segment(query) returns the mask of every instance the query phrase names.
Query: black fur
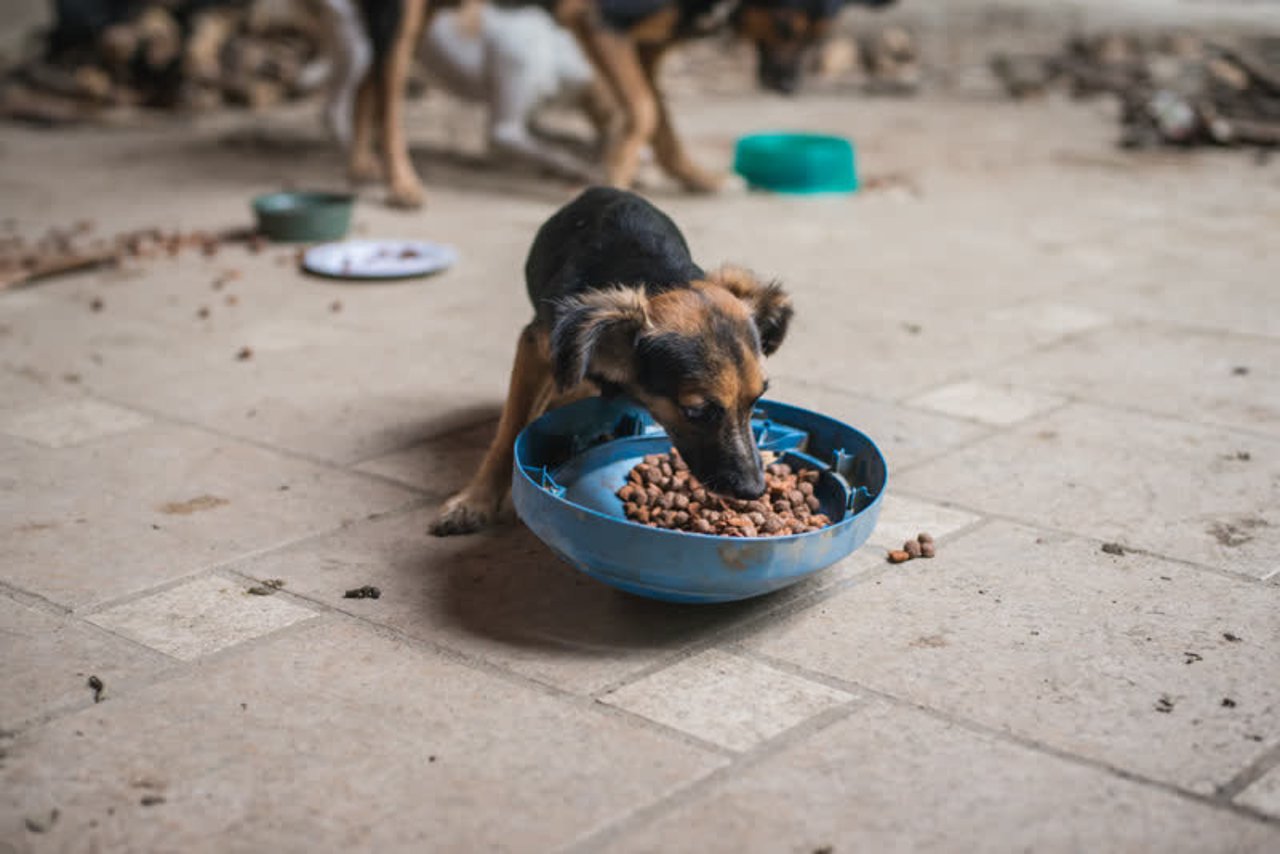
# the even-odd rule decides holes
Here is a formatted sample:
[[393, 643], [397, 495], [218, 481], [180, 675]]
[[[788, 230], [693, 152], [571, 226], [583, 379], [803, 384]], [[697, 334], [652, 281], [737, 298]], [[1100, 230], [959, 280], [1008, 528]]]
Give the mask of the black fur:
[[[670, 218], [636, 194], [608, 188], [591, 188], [553, 215], [536, 234], [526, 265], [526, 284], [535, 309], [535, 325], [547, 330], [554, 378], [560, 390], [569, 390], [587, 377], [610, 391], [628, 391], [643, 400], [666, 399], [671, 407], [681, 408], [680, 395], [690, 387], [712, 386], [723, 371], [734, 371], [780, 342], [790, 315], [790, 304], [776, 284], [738, 295], [753, 309], [754, 322], [738, 312], [725, 312], [707, 292], [691, 285], [708, 277], [692, 259], [685, 239]], [[693, 414], [682, 414], [664, 425], [695, 475], [711, 488], [745, 498], [756, 498], [764, 489], [760, 458], [751, 433], [749, 400], [708, 400]], [[670, 290], [688, 288], [704, 309], [696, 328], [679, 332], [649, 327], [647, 299]], [[764, 335], [756, 327], [764, 321]]]
[[639, 196], [626, 191], [596, 186], [585, 191], [549, 219], [536, 234], [525, 267], [526, 284], [537, 322], [550, 329], [555, 326], [556, 314], [565, 299], [588, 291], [620, 285], [642, 285], [650, 296], [704, 277], [704, 271], [694, 262], [683, 235], [669, 217]]

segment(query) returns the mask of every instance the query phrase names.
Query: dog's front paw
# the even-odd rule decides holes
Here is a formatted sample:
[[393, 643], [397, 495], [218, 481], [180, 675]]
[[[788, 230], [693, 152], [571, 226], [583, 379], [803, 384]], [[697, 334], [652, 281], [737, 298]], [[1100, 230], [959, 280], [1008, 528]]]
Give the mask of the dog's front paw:
[[425, 201], [425, 192], [421, 183], [413, 179], [401, 179], [392, 183], [388, 197], [388, 203], [393, 207], [404, 209], [416, 209], [422, 207]]
[[439, 537], [451, 536], [472, 533], [490, 525], [495, 517], [497, 508], [495, 502], [478, 500], [465, 493], [459, 493], [445, 502], [435, 520], [431, 524], [429, 533]]
[[679, 176], [680, 182], [686, 191], [693, 193], [706, 194], [716, 193], [723, 187], [727, 179], [727, 174], [706, 171], [699, 169], [689, 171]]
[[380, 160], [376, 156], [368, 155], [356, 155], [352, 157], [348, 167], [348, 176], [351, 181], [358, 184], [363, 183], [380, 183], [384, 177], [384, 171]]

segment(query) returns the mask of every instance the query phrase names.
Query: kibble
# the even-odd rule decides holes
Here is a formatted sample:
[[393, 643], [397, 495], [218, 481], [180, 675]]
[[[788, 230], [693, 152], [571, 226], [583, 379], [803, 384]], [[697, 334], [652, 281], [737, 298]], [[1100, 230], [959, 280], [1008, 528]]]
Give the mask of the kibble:
[[629, 520], [653, 527], [732, 537], [783, 536], [819, 530], [832, 524], [830, 518], [820, 512], [821, 504], [813, 491], [820, 474], [815, 470], [794, 470], [787, 464], [774, 463], [767, 466], [765, 472], [766, 493], [756, 500], [735, 499], [710, 493], [692, 474], [674, 449], [670, 454], [648, 455], [628, 473], [627, 481], [617, 492]]
[[888, 562], [895, 564], [918, 558], [933, 558], [936, 554], [936, 546], [932, 535], [926, 532], [920, 532], [915, 539], [906, 540], [901, 549], [889, 551], [887, 555]]

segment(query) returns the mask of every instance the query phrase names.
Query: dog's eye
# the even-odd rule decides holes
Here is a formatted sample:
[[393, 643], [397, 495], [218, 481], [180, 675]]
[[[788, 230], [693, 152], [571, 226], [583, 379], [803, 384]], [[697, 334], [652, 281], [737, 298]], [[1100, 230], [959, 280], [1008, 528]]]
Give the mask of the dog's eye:
[[691, 422], [698, 423], [708, 423], [717, 419], [720, 414], [720, 408], [714, 404], [709, 403], [696, 406], [691, 406], [681, 407], [681, 412], [684, 418]]

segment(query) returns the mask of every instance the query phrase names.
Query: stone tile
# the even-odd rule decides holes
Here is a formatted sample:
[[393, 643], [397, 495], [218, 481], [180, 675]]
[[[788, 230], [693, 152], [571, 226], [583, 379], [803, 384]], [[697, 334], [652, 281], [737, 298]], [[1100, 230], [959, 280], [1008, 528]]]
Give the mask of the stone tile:
[[[354, 525], [325, 537], [257, 557], [235, 567], [254, 578], [284, 578], [288, 590], [392, 628], [408, 636], [472, 655], [544, 683], [577, 693], [592, 694], [687, 648], [783, 605], [880, 565], [882, 554], [867, 548], [796, 586], [764, 598], [716, 606], [672, 605], [623, 594], [575, 571], [552, 554], [523, 525], [507, 524], [478, 535], [440, 539], [426, 533], [436, 508], [426, 509]], [[370, 583], [381, 589], [379, 600], [344, 600], [343, 591]]]
[[115, 400], [136, 404], [228, 434], [338, 463], [350, 463], [387, 453], [495, 415], [504, 400], [515, 338], [514, 330], [506, 342], [493, 344], [492, 352], [480, 349], [464, 350], [448, 341], [433, 341], [431, 353], [420, 341], [387, 341], [367, 336], [361, 342], [335, 346], [307, 346], [275, 353], [258, 353], [248, 362], [234, 360], [235, 347], [216, 363], [165, 376], [99, 380], [103, 393]]
[[0, 432], [52, 448], [62, 448], [125, 432], [152, 423], [152, 418], [128, 409], [94, 400], [82, 398], [49, 403], [34, 409], [23, 409], [0, 412]]
[[0, 635], [3, 639], [0, 661], [0, 683], [6, 687], [0, 694], [0, 731], [17, 729], [19, 725], [62, 707], [92, 701], [92, 692], [87, 685], [89, 675], [97, 675], [104, 683], [109, 698], [172, 663], [165, 657], [86, 625], [72, 617], [60, 617], [34, 609], [0, 596]]
[[189, 661], [270, 633], [315, 616], [314, 612], [276, 595], [253, 595], [246, 591], [250, 584], [212, 575], [87, 615], [87, 621], [178, 659]]
[[1272, 768], [1269, 772], [1248, 787], [1235, 798], [1236, 802], [1280, 818], [1280, 766]]
[[996, 311], [994, 315], [1002, 320], [1011, 321], [1021, 327], [1032, 330], [1047, 338], [1056, 338], [1073, 335], [1112, 324], [1112, 318], [1106, 314], [1081, 306], [1050, 302], [1036, 302]]
[[794, 616], [760, 633], [749, 645], [772, 656], [1114, 766], [1208, 794], [1280, 739], [1280, 590], [1137, 554], [1115, 557], [1100, 552], [1097, 543], [995, 522], [948, 545], [935, 561], [915, 561], [823, 603], [816, 612]]
[[923, 469], [900, 474], [893, 486], [913, 494], [1123, 544], [1235, 572], [1263, 577], [1276, 569], [1276, 555], [1280, 553], [1280, 481], [1273, 475], [1280, 463], [1280, 443], [1253, 435], [1077, 403], [951, 454]]
[[853, 695], [720, 650], [710, 650], [675, 664], [602, 696], [601, 701], [733, 750], [746, 751], [812, 717], [851, 701]]
[[451, 495], [463, 487], [477, 468], [496, 432], [497, 419], [490, 419], [423, 442], [408, 449], [377, 457], [355, 466], [357, 470], [399, 481], [433, 496], [441, 498]]
[[1070, 852], [1094, 850], [1194, 852], [1210, 850], [1263, 851], [1280, 844], [1280, 830], [1248, 819], [932, 718], [919, 710], [874, 701], [840, 722], [716, 784], [696, 798], [681, 798], [670, 811], [590, 848], [608, 852], [729, 851], [812, 852], [817, 851], [1006, 852], [1011, 851]]
[[870, 539], [870, 543], [888, 549], [899, 549], [906, 539], [915, 539], [920, 532], [928, 532], [936, 538], [943, 538], [979, 521], [980, 517], [967, 512], [897, 494], [891, 491], [885, 497], [875, 531]]
[[774, 377], [769, 396], [773, 399], [812, 409], [851, 424], [872, 438], [885, 456], [889, 465], [891, 481], [897, 468], [914, 464], [983, 435], [985, 428], [967, 422], [861, 396], [856, 385], [849, 383], [849, 393], [815, 385], [790, 377]]
[[[1102, 403], [1145, 410], [1185, 419], [1265, 432], [1280, 438], [1280, 374], [1270, 367], [1280, 363], [1280, 341], [1133, 324], [1068, 341], [1005, 366], [996, 373], [1003, 381]], [[1232, 372], [1238, 365], [1251, 369], [1247, 375], [1237, 376]]]
[[1012, 424], [1066, 403], [1064, 398], [1006, 386], [995, 386], [974, 382], [958, 382], [941, 387], [910, 400], [913, 405], [950, 415], [1002, 426]]
[[0, 438], [0, 579], [74, 609], [111, 600], [189, 575], [207, 566], [278, 545], [406, 504], [413, 494], [366, 477], [332, 470], [192, 429], [156, 424], [76, 447], [48, 450]]
[[[301, 844], [318, 849], [433, 850], [553, 849], [713, 770], [724, 759], [661, 735], [474, 670], [344, 622], [328, 622], [287, 636], [246, 656], [232, 656], [194, 672], [18, 736], [0, 773], [0, 837], [31, 839], [39, 850], [211, 850], [231, 846], [244, 851], [297, 850]], [[25, 816], [46, 814], [56, 805], [60, 819], [37, 839], [21, 830]], [[163, 803], [141, 806], [144, 796], [163, 797]]]
[[1234, 221], [1235, 236], [1215, 235], [1211, 243], [1201, 238], [1182, 248], [1170, 245], [1167, 221], [1152, 226], [1149, 234], [1131, 237], [1134, 247], [1128, 254], [1123, 266], [1111, 275], [1090, 280], [1072, 291], [1072, 297], [1081, 304], [1112, 313], [1120, 317], [1145, 322], [1163, 322], [1182, 326], [1280, 338], [1280, 317], [1274, 309], [1274, 277], [1268, 272], [1267, 235], [1253, 232], [1251, 219]]

